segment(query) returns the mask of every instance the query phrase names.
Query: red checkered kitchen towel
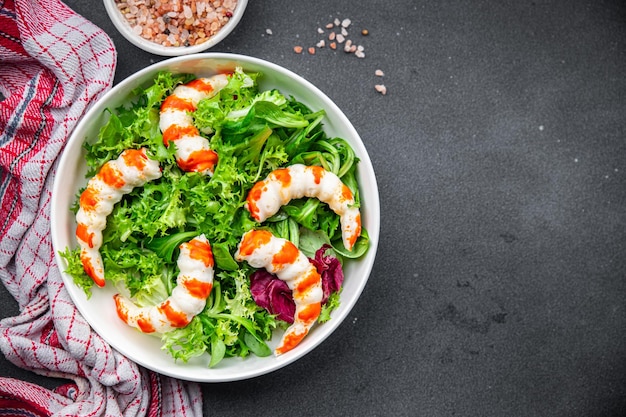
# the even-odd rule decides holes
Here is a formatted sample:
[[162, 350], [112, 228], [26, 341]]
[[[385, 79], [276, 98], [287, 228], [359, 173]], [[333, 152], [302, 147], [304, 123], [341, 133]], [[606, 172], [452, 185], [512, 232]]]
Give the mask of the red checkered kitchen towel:
[[109, 37], [97, 27], [74, 12], [58, 0], [0, 0], [0, 92], [5, 98], [0, 103], [0, 279], [19, 304], [20, 315], [0, 320], [0, 349], [10, 362], [39, 374], [69, 381], [53, 391], [26, 382], [0, 376], [0, 415], [143, 416], [202, 415], [202, 399], [200, 386], [156, 374], [137, 365], [115, 351], [91, 329], [73, 304], [64, 286], [54, 258], [49, 233], [51, 191], [57, 159], [74, 126], [92, 103], [111, 87], [116, 63], [116, 51]]

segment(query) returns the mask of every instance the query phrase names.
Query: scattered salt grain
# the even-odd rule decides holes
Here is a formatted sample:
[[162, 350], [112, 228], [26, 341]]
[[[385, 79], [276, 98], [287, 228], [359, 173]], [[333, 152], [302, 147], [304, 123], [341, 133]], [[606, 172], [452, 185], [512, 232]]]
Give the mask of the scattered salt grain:
[[267, 30], [266, 28], [266, 34], [271, 35], [273, 34], [273, 31], [272, 30], [268, 28]]
[[383, 95], [386, 95], [387, 91], [386, 86], [382, 84], [378, 84], [374, 87], [376, 91]]
[[[306, 48], [308, 53], [313, 56], [316, 52], [316, 48], [320, 49], [327, 46], [333, 50], [337, 49], [338, 44], [343, 44], [343, 48], [344, 52], [353, 54], [358, 58], [365, 58], [364, 46], [360, 45], [356, 45], [352, 40], [348, 38], [348, 32], [347, 28], [351, 26], [352, 22], [350, 19], [346, 18], [342, 20], [336, 17], [333, 21], [326, 24], [322, 27], [317, 27], [317, 33], [321, 35], [328, 31], [327, 41], [324, 39], [319, 40], [315, 45], [315, 47], [310, 47]], [[294, 52], [300, 54], [306, 49], [301, 46], [294, 46]], [[369, 34], [368, 29], [362, 29], [360, 33], [364, 36]], [[333, 29], [337, 27], [337, 31]], [[382, 76], [382, 70], [380, 76]]]
[[375, 75], [380, 77], [384, 76], [384, 72], [382, 70], [378, 69], [375, 71]]

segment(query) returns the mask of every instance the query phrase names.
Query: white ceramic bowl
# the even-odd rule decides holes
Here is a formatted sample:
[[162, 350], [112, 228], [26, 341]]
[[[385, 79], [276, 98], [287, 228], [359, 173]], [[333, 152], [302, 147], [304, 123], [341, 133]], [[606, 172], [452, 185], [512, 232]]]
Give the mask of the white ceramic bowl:
[[[57, 262], [61, 270], [67, 290], [81, 313], [99, 335], [120, 352], [134, 361], [159, 373], [187, 380], [206, 382], [216, 382], [240, 380], [264, 374], [280, 368], [300, 358], [324, 341], [346, 318], [364, 289], [374, 262], [379, 236], [380, 212], [379, 197], [375, 175], [369, 156], [357, 132], [341, 110], [320, 90], [299, 76], [277, 65], [253, 57], [220, 53], [207, 53], [168, 59], [141, 70], [118, 84], [93, 105], [74, 130], [61, 157], [54, 185], [51, 213], [51, 234]], [[101, 288], [94, 287], [92, 297], [88, 300], [83, 291], [74, 284], [72, 278], [63, 272], [67, 264], [58, 252], [77, 247], [75, 235], [76, 221], [70, 210], [80, 188], [86, 185], [83, 141], [94, 141], [105, 119], [104, 109], [117, 107], [128, 100], [130, 91], [141, 85], [149, 85], [157, 72], [163, 70], [192, 73], [202, 77], [234, 68], [239, 65], [246, 71], [263, 73], [258, 82], [262, 90], [277, 88], [287, 96], [293, 96], [314, 110], [325, 109], [328, 114], [323, 123], [329, 137], [342, 137], [350, 143], [359, 159], [357, 178], [360, 185], [363, 224], [369, 234], [371, 247], [359, 261], [346, 262], [344, 286], [340, 305], [332, 314], [331, 320], [321, 325], [317, 324], [296, 348], [280, 356], [235, 358], [226, 358], [214, 368], [208, 368], [209, 355], [205, 354], [186, 363], [177, 362], [163, 350], [159, 339], [139, 332], [126, 325], [117, 317], [112, 296], [116, 292], [111, 284]], [[268, 344], [272, 349], [278, 344], [281, 335], [279, 331]]]
[[132, 29], [129, 23], [116, 6], [115, 0], [103, 0], [108, 15], [119, 32], [130, 42], [134, 45], [146, 51], [157, 55], [166, 56], [179, 56], [202, 52], [212, 47], [222, 41], [227, 35], [231, 33], [238, 24], [245, 11], [247, 4], [247, 0], [239, 0], [231, 18], [216, 34], [203, 43], [185, 47], [168, 47], [148, 40], [136, 34]]

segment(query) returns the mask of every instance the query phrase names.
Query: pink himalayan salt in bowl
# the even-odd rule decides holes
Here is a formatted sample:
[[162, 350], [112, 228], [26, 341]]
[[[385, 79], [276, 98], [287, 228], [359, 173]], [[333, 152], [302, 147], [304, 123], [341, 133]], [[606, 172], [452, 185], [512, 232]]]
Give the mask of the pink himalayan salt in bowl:
[[247, 5], [248, 0], [103, 0], [107, 12], [114, 25], [125, 38], [134, 45], [146, 51], [157, 55], [168, 56], [178, 56], [202, 52], [212, 47], [224, 39], [238, 25]]

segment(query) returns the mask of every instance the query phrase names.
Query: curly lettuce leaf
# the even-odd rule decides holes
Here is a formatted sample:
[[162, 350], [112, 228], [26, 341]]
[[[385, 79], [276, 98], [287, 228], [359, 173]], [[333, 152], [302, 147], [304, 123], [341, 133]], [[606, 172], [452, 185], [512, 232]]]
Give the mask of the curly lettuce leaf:
[[85, 271], [82, 263], [80, 259], [80, 255], [81, 251], [80, 248], [71, 249], [69, 248], [65, 248], [67, 249], [58, 253], [65, 259], [67, 265], [64, 271], [72, 277], [74, 283], [85, 292], [88, 298], [90, 298], [92, 294], [91, 290], [94, 284], [93, 279], [88, 276]]
[[158, 304], [169, 296], [174, 285], [173, 272], [173, 267], [166, 264], [166, 262], [155, 253], [142, 247], [134, 242], [130, 241], [115, 248], [105, 246], [100, 250], [103, 260], [105, 271], [105, 279], [122, 288], [126, 288], [134, 302], [141, 306], [146, 306]]
[[176, 329], [170, 332], [161, 335], [162, 349], [168, 352], [176, 360], [181, 360], [187, 363], [191, 358], [199, 356], [206, 352], [210, 341], [211, 337], [205, 333], [205, 329], [201, 319], [195, 316], [188, 325], [183, 328]]
[[107, 109], [108, 120], [100, 129], [97, 141], [93, 143], [85, 142], [86, 158], [88, 169], [88, 176], [92, 176], [107, 161], [115, 158], [125, 150], [131, 148], [147, 147], [151, 156], [161, 161], [173, 161], [174, 148], [166, 148], [163, 143], [161, 133], [159, 129], [159, 116], [160, 104], [166, 96], [170, 94], [177, 85], [190, 81], [194, 77], [188, 74], [174, 74], [167, 72], [160, 72], [155, 77], [154, 83], [144, 88], [139, 86], [131, 93], [136, 99], [114, 109]]
[[326, 302], [322, 306], [320, 314], [318, 318], [318, 323], [322, 323], [326, 322], [330, 320], [332, 311], [339, 307], [340, 303], [340, 298], [341, 290], [333, 293], [332, 292]]

